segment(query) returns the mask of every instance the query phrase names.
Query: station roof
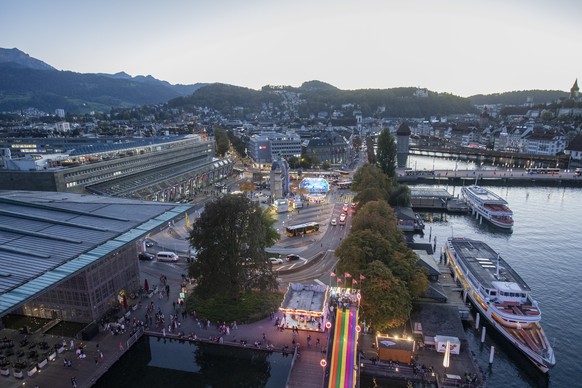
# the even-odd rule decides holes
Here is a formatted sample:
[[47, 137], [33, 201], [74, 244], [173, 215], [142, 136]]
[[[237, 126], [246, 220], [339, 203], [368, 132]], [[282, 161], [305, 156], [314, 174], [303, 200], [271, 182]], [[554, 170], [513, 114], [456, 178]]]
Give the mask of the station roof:
[[166, 224], [175, 217], [187, 211], [192, 205], [184, 205], [89, 195], [55, 192], [17, 191], [0, 191], [0, 316], [4, 315], [36, 295], [47, 290], [72, 275], [82, 270], [126, 244], [144, 237], [153, 229]]

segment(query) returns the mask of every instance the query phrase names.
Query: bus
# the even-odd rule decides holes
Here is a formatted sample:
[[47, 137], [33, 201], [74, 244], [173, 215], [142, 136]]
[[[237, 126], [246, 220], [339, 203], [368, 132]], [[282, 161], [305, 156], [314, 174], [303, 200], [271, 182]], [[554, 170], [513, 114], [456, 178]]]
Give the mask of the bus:
[[538, 167], [540, 168], [528, 168], [527, 170], [528, 174], [559, 174], [561, 170], [558, 168]]
[[277, 213], [281, 213], [288, 212], [289, 210], [289, 203], [287, 199], [278, 199], [273, 202], [272, 206], [276, 211]]
[[319, 227], [320, 227], [319, 223], [315, 222], [309, 222], [307, 223], [290, 226], [289, 225], [286, 229], [287, 236], [292, 237], [300, 235], [302, 235], [319, 231]]

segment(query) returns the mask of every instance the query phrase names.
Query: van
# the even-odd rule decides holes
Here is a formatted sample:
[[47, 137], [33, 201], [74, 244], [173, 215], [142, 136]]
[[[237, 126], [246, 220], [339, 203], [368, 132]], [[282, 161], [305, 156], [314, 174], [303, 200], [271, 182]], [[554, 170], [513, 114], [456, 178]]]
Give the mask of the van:
[[179, 258], [174, 252], [158, 252], [156, 256], [156, 257], [158, 261], [173, 262], [177, 262]]

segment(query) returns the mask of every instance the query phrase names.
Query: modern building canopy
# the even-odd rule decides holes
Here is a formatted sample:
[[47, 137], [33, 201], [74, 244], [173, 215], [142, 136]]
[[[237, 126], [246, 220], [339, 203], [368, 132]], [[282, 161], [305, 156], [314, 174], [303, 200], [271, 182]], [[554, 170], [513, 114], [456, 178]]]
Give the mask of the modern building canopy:
[[51, 192], [0, 191], [0, 318], [43, 293], [98, 263], [104, 257], [114, 254], [130, 244], [134, 245], [152, 231], [165, 225], [171, 220], [187, 211], [192, 206], [173, 203], [163, 203], [79, 194]]

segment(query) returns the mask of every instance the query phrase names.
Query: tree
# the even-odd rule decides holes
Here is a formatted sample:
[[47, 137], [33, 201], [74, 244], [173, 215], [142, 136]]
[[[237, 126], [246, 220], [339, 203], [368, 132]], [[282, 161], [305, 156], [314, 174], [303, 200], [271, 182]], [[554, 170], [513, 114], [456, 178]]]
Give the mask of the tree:
[[379, 261], [373, 261], [368, 267], [364, 273], [366, 279], [361, 282], [361, 317], [378, 331], [384, 331], [388, 329], [401, 326], [407, 322], [412, 308], [412, 301], [404, 282], [395, 277], [387, 266]]
[[352, 218], [352, 232], [363, 230], [367, 230], [376, 231], [386, 238], [396, 235], [397, 239], [401, 240], [401, 232], [396, 226], [396, 217], [394, 212], [386, 202], [382, 200], [375, 201], [370, 201], [361, 206]]
[[322, 163], [322, 169], [328, 171], [330, 169], [331, 165], [329, 161], [327, 160]]
[[239, 184], [239, 189], [245, 193], [252, 192], [256, 190], [256, 185], [253, 183], [249, 181], [241, 181]]
[[376, 165], [376, 156], [374, 152], [374, 142], [372, 138], [373, 137], [367, 136], [366, 139], [367, 155], [368, 163], [372, 165]]
[[337, 266], [339, 273], [347, 272], [352, 273], [361, 273], [365, 271], [369, 264], [375, 261], [379, 261], [384, 262], [397, 253], [391, 243], [379, 233], [371, 230], [362, 230], [360, 231], [352, 232], [342, 242], [335, 252], [339, 259]]
[[276, 288], [276, 278], [267, 259], [265, 248], [274, 244], [279, 235], [273, 227], [274, 221], [262, 208], [245, 197], [236, 195], [227, 195], [222, 198], [207, 204], [205, 210], [194, 224], [189, 238], [190, 244], [198, 251], [197, 260], [189, 267], [189, 274], [196, 280], [198, 285], [194, 292], [203, 297], [221, 297], [238, 298], [242, 293], [251, 289], [270, 290]]
[[292, 156], [288, 158], [288, 163], [290, 168], [293, 169], [297, 169], [301, 167], [300, 161], [298, 157], [294, 156]]
[[355, 136], [353, 139], [352, 143], [353, 147], [355, 150], [359, 150], [362, 144], [362, 140], [359, 136]]
[[378, 166], [367, 164], [357, 170], [354, 174], [352, 184], [352, 191], [357, 192], [361, 192], [368, 188], [376, 188], [384, 192], [387, 197], [391, 190], [392, 182], [382, 171]]
[[397, 148], [395, 140], [388, 128], [385, 128], [378, 137], [376, 154], [377, 164], [388, 177], [393, 178], [396, 176], [397, 159]]
[[411, 202], [410, 197], [411, 195], [409, 187], [407, 185], [401, 184], [394, 182], [392, 189], [389, 195], [389, 204], [392, 206], [409, 207]]
[[228, 137], [225, 130], [223, 129], [216, 128], [214, 131], [215, 140], [216, 144], [216, 154], [220, 156], [224, 156], [229, 149], [229, 142]]

